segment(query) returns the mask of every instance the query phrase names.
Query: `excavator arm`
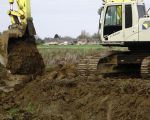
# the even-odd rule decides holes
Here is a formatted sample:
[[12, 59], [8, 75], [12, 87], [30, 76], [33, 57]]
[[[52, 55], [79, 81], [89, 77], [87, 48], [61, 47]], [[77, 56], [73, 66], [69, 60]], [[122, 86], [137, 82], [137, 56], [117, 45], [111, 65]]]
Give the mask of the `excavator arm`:
[[14, 0], [9, 0], [10, 6], [10, 11], [9, 9], [8, 13], [11, 19], [11, 23], [14, 24], [19, 24], [15, 22], [20, 20], [18, 19], [19, 17], [21, 21], [19, 22], [25, 25], [27, 24], [27, 19], [31, 18], [31, 13], [30, 4], [30, 0], [16, 0], [18, 6], [18, 10], [17, 11], [13, 10], [13, 8]]
[[16, 33], [15, 37], [16, 36], [22, 37], [25, 33], [25, 32], [29, 31], [27, 32], [32, 36], [36, 34], [34, 26], [32, 20], [33, 22], [32, 16], [31, 18], [31, 13], [30, 0], [16, 0], [17, 6], [18, 6], [18, 10], [15, 10], [13, 9], [15, 1], [13, 0], [9, 0], [10, 8], [9, 12], [8, 10], [8, 14], [10, 17], [11, 23], [10, 28], [16, 29], [15, 30], [16, 32], [15, 35]]

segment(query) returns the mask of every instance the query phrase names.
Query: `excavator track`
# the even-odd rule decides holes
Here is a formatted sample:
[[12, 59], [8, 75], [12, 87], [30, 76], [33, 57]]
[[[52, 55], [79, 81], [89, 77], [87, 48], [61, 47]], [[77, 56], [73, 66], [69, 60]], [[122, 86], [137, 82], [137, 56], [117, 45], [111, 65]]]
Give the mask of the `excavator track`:
[[104, 58], [108, 56], [117, 53], [114, 51], [104, 51], [106, 52], [99, 53], [92, 56], [93, 55], [86, 56], [85, 58], [81, 59], [77, 67], [77, 70], [79, 75], [88, 76], [91, 74], [96, 74], [96, 75], [100, 74], [100, 71], [98, 70], [98, 66], [100, 59]]
[[144, 58], [141, 64], [141, 77], [147, 79], [145, 78], [150, 78], [150, 56], [149, 56], [145, 58]]
[[110, 77], [116, 76], [120, 76], [120, 77], [124, 76], [131, 77], [140, 77], [146, 79], [150, 79], [150, 55], [148, 51], [136, 52], [129, 51], [125, 52], [117, 51], [109, 51], [107, 52], [102, 52], [98, 54], [96, 54], [92, 56], [88, 56], [80, 60], [80, 63], [79, 63], [77, 68], [78, 72], [79, 75], [88, 76], [92, 74], [98, 75], [102, 75], [107, 77], [112, 76]]

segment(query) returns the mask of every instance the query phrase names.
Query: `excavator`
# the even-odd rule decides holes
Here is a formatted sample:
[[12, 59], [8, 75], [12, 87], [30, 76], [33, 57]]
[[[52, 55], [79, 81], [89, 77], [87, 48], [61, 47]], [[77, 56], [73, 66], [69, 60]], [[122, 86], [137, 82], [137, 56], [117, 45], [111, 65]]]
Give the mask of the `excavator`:
[[99, 28], [100, 44], [103, 46], [110, 47], [108, 48], [113, 47], [115, 46], [123, 48], [123, 50], [110, 50], [103, 52], [81, 59], [81, 60], [78, 66], [78, 71], [83, 74], [86, 75], [95, 73], [96, 74], [100, 74], [106, 76], [113, 74], [134, 74], [140, 77], [145, 79], [149, 79], [150, 77], [150, 36], [149, 38], [150, 32], [150, 18], [147, 11], [146, 10], [145, 5], [143, 0], [103, 0], [103, 4], [98, 13], [100, 14]]
[[[9, 14], [11, 24], [9, 25], [8, 30], [5, 30], [0, 36], [0, 71], [1, 73], [5, 71], [10, 74], [16, 76], [30, 76], [30, 75], [34, 76], [41, 75], [44, 71], [45, 66], [42, 57], [39, 52], [36, 46], [36, 41], [35, 37], [36, 33], [33, 22], [33, 18], [31, 16], [30, 0], [9, 0], [10, 10], [8, 10], [8, 16]], [[0, 76], [1, 78], [0, 83], [4, 83], [0, 85], [0, 90], [6, 90], [4, 89], [10, 87], [12, 88], [17, 84], [22, 83], [20, 82], [13, 82], [13, 80], [6, 80], [5, 81], [6, 77]], [[14, 8], [16, 4], [18, 8], [16, 11]]]

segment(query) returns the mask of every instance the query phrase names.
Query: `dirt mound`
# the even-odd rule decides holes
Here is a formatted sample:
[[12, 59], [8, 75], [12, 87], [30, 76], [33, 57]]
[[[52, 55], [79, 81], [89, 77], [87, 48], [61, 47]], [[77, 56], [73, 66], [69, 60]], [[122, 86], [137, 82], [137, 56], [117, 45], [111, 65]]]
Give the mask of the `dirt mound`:
[[36, 49], [36, 45], [35, 43], [28, 40], [20, 40], [20, 39], [16, 41], [10, 40], [8, 52], [9, 52], [8, 55], [8, 60], [7, 69], [9, 69], [10, 70], [12, 74], [41, 74], [43, 72], [44, 68], [44, 63], [42, 58], [38, 51], [37, 47]]
[[[56, 69], [48, 72], [43, 76], [38, 77], [37, 79], [27, 84], [24, 88], [9, 95], [0, 94], [1, 97], [0, 102], [0, 116], [4, 116], [1, 118], [13, 118], [13, 117], [17, 120], [24, 120], [27, 116], [29, 120], [35, 119], [46, 120], [121, 120], [149, 120], [150, 114], [150, 81], [146, 80], [136, 79], [119, 79], [109, 78], [105, 79], [100, 76], [91, 75], [87, 77], [83, 76], [75, 76], [75, 74], [71, 77], [73, 70], [73, 66], [70, 71], [69, 68], [61, 67], [60, 69]], [[65, 76], [61, 77], [63, 73]], [[22, 116], [22, 118], [19, 117]]]

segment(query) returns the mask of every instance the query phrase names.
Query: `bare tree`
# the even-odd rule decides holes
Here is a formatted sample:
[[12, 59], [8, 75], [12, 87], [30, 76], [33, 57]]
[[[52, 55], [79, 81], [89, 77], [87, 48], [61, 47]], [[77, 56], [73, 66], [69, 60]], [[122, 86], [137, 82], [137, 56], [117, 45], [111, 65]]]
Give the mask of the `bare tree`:
[[89, 33], [84, 30], [82, 30], [80, 35], [77, 37], [80, 39], [87, 39], [91, 37]]

